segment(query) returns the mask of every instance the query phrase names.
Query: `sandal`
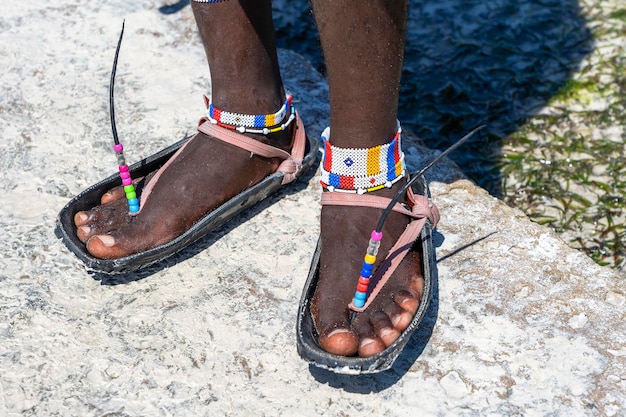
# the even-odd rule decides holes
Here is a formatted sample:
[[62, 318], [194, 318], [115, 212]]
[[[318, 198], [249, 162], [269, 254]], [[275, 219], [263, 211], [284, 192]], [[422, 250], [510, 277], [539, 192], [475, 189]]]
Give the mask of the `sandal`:
[[[317, 153], [317, 141], [306, 136], [303, 124], [291, 102], [293, 96], [289, 95], [277, 113], [262, 115], [249, 115], [229, 112], [218, 109], [205, 97], [207, 113], [199, 122], [198, 130], [207, 135], [266, 158], [278, 158], [282, 161], [277, 170], [255, 185], [240, 193], [207, 214], [196, 222], [185, 232], [169, 242], [141, 252], [115, 259], [102, 259], [94, 257], [87, 251], [86, 246], [78, 237], [74, 217], [77, 212], [88, 210], [100, 204], [101, 195], [112, 188], [123, 185], [128, 202], [130, 216], [138, 214], [149, 196], [152, 184], [156, 183], [160, 175], [190, 142], [199, 136], [186, 138], [129, 167], [125, 163], [123, 148], [118, 139], [115, 121], [114, 102], [114, 84], [118, 58], [124, 32], [123, 22], [115, 54], [110, 82], [110, 108], [111, 124], [120, 175], [113, 175], [88, 188], [75, 197], [61, 210], [57, 219], [55, 233], [77, 257], [85, 263], [88, 269], [109, 274], [130, 272], [156, 263], [181, 250], [287, 184], [295, 180], [313, 164]], [[266, 135], [286, 129], [294, 121], [296, 122], [294, 139], [291, 153], [262, 143], [242, 134], [249, 133]], [[156, 171], [141, 196], [141, 203], [137, 198], [132, 179], [145, 176]]]
[[[351, 304], [350, 308], [357, 314], [365, 309], [375, 298], [410, 249], [422, 252], [424, 287], [418, 309], [410, 324], [394, 343], [381, 352], [371, 357], [347, 357], [329, 353], [321, 348], [317, 342], [319, 335], [314, 324], [311, 308], [311, 302], [315, 293], [319, 276], [321, 245], [319, 239], [313, 258], [309, 273], [300, 302], [297, 323], [297, 346], [300, 356], [314, 365], [337, 373], [352, 374], [363, 374], [376, 373], [389, 369], [413, 334], [419, 327], [425, 315], [432, 296], [434, 265], [434, 251], [432, 241], [432, 231], [439, 219], [439, 212], [430, 200], [430, 194], [425, 180], [422, 175], [406, 193], [411, 212], [398, 203], [392, 210], [403, 213], [413, 218], [386, 258], [371, 278], [375, 285], [367, 293], [367, 300], [363, 306], [358, 308]], [[392, 199], [370, 195], [346, 194], [323, 192], [322, 197], [322, 205], [345, 205], [375, 207], [384, 209]]]
[[[339, 373], [356, 374], [376, 373], [390, 368], [402, 349], [419, 326], [424, 317], [432, 295], [434, 259], [431, 231], [439, 220], [439, 212], [431, 202], [428, 188], [422, 171], [403, 185], [392, 199], [366, 193], [384, 188], [390, 188], [407, 175], [401, 144], [401, 128], [398, 122], [398, 132], [389, 143], [369, 148], [342, 148], [333, 146], [330, 142], [330, 128], [326, 129], [322, 134], [324, 154], [321, 164], [320, 183], [326, 191], [322, 193], [321, 205], [334, 205], [368, 207], [384, 210], [376, 228], [372, 233], [358, 281], [354, 298], [348, 307], [352, 310], [350, 322], [358, 314], [366, 309], [377, 296], [409, 251], [421, 251], [422, 257], [424, 287], [418, 309], [411, 322], [395, 342], [381, 352], [370, 357], [350, 357], [332, 354], [323, 349], [318, 342], [320, 335], [316, 328], [311, 306], [319, 280], [321, 239], [318, 243], [300, 302], [297, 323], [297, 345], [300, 356], [314, 365]], [[386, 257], [374, 271], [376, 257], [382, 236], [383, 225], [391, 210], [408, 216], [412, 219]], [[406, 194], [406, 204], [398, 204], [399, 199]]]
[[[91, 270], [111, 274], [130, 272], [146, 267], [162, 260], [188, 246], [211, 231], [222, 225], [243, 211], [264, 199], [287, 183], [291, 182], [313, 165], [317, 152], [317, 140], [306, 137], [304, 126], [296, 113], [296, 125], [294, 143], [291, 154], [243, 135], [223, 124], [205, 118], [201, 119], [198, 130], [210, 136], [267, 158], [279, 158], [284, 160], [277, 171], [207, 214], [182, 235], [167, 243], [142, 252], [119, 258], [107, 260], [94, 257], [86, 250], [86, 245], [78, 239], [76, 227], [73, 220], [77, 212], [87, 210], [99, 204], [101, 196], [111, 188], [121, 185], [120, 175], [113, 175], [88, 188], [75, 197], [61, 210], [57, 219], [56, 233], [70, 250]], [[153, 171], [166, 169], [170, 159], [176, 157], [183, 147], [197, 136], [186, 138], [129, 167], [131, 176], [135, 178], [144, 176]]]
[[[393, 344], [383, 351], [371, 357], [348, 357], [331, 354], [322, 349], [317, 342], [319, 335], [315, 327], [311, 310], [311, 301], [317, 287], [319, 275], [321, 244], [319, 240], [313, 258], [300, 303], [297, 322], [298, 352], [302, 358], [318, 367], [345, 374], [364, 374], [381, 372], [390, 368], [412, 335], [417, 330], [425, 315], [432, 296], [434, 265], [435, 259], [432, 241], [432, 231], [440, 216], [436, 208], [430, 201], [430, 194], [425, 180], [422, 176], [407, 194], [411, 212], [398, 204], [392, 209], [413, 217], [406, 230], [391, 250], [387, 257], [372, 277], [372, 282], [377, 282], [375, 288], [369, 291], [367, 301], [363, 307], [357, 308], [351, 305], [352, 311], [363, 311], [373, 300], [392, 274], [409, 250], [421, 251], [424, 280], [424, 288], [418, 309], [410, 324]], [[367, 207], [385, 208], [391, 199], [375, 196], [351, 194], [322, 193], [322, 204], [339, 205], [359, 205]]]

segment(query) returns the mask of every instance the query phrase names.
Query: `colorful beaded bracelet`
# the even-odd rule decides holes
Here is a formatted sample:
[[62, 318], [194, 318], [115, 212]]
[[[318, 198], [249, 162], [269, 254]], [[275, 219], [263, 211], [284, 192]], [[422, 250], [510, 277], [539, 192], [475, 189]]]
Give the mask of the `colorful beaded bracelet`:
[[401, 149], [401, 129], [398, 123], [398, 131], [391, 142], [370, 148], [339, 148], [330, 144], [330, 129], [326, 128], [322, 134], [322, 140], [324, 147], [321, 169], [320, 184], [329, 191], [356, 193], [361, 194], [378, 190], [384, 188], [388, 188], [405, 176], [404, 154]]
[[[207, 116], [210, 122], [219, 126], [229, 129], [238, 131], [240, 133], [250, 133], [267, 135], [268, 134], [284, 130], [295, 120], [295, 107], [291, 104], [293, 96], [288, 95], [282, 107], [276, 113], [263, 115], [251, 115], [229, 112], [218, 109], [210, 102], [207, 111]], [[284, 120], [289, 112], [289, 118], [285, 123], [280, 123]]]

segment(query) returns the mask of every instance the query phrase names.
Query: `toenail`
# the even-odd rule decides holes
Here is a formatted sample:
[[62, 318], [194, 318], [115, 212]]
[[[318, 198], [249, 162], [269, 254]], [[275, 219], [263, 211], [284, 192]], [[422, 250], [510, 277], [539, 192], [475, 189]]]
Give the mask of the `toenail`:
[[91, 229], [89, 226], [80, 226], [79, 228], [82, 233], [87, 235], [88, 234], [90, 233]]
[[394, 330], [387, 328], [382, 328], [379, 333], [381, 338], [385, 338], [387, 336], [391, 333], [394, 333]]
[[115, 239], [112, 236], [108, 235], [99, 235], [95, 237], [98, 238], [104, 245], [108, 247], [112, 247], [115, 243]]
[[391, 321], [395, 328], [396, 326], [397, 328], [398, 323], [402, 320], [402, 316], [400, 315], [395, 315], [391, 320]]
[[345, 333], [350, 333], [350, 330], [344, 328], [340, 328], [332, 331], [325, 337], [330, 338], [338, 334]]
[[85, 213], [78, 213], [77, 216], [79, 221], [82, 222], [86, 222], [89, 218], [89, 216]]
[[361, 340], [360, 347], [363, 348], [372, 344], [376, 342], [376, 340], [371, 338], [365, 338]]

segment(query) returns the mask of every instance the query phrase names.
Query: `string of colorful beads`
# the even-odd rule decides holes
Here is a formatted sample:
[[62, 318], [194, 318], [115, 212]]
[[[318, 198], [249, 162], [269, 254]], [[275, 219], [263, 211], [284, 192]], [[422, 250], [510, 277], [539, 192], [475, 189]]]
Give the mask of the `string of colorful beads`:
[[364, 306], [367, 296], [369, 285], [381, 240], [383, 235], [382, 232], [378, 232], [374, 230], [372, 233], [363, 263], [358, 282], [353, 300], [354, 307], [361, 308]]
[[129, 213], [137, 213], [139, 210], [139, 202], [137, 198], [134, 186], [130, 175], [129, 168], [125, 161], [123, 153], [123, 145], [120, 143], [114, 145], [114, 150], [116, 153], [117, 158], [119, 167], [120, 176], [122, 180], [123, 189], [124, 189], [129, 206]]
[[[250, 133], [267, 135], [268, 134], [284, 130], [296, 119], [295, 108], [291, 103], [293, 96], [288, 95], [282, 107], [275, 114], [257, 115], [249, 115], [229, 112], [217, 109], [211, 102], [207, 110], [207, 116], [210, 122], [219, 126], [242, 133]], [[279, 123], [284, 120], [289, 112], [289, 119], [284, 123]]]
[[[391, 142], [370, 148], [339, 148], [330, 144], [330, 128], [326, 128], [322, 134], [324, 150], [321, 166], [320, 184], [327, 190], [331, 192], [342, 192], [363, 194], [385, 188], [390, 188], [398, 181], [406, 175], [404, 154], [401, 149], [401, 127], [398, 121], [398, 129]], [[351, 306], [361, 309], [365, 304], [370, 283], [383, 233], [379, 231], [373, 230], [371, 235]]]
[[398, 130], [392, 141], [386, 144], [368, 148], [339, 148], [330, 144], [330, 129], [326, 128], [322, 134], [322, 139], [324, 147], [324, 153], [321, 166], [320, 184], [329, 191], [335, 191], [361, 194], [378, 190], [384, 188], [388, 188], [405, 176], [404, 154], [401, 150], [401, 128], [398, 123]]

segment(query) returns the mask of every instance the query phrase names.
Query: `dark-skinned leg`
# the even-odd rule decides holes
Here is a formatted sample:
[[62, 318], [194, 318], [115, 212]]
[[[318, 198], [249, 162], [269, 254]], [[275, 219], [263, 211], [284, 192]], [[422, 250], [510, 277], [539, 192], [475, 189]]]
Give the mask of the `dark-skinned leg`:
[[[312, 0], [327, 67], [330, 92], [331, 144], [343, 148], [367, 148], [391, 142], [397, 130], [397, 110], [401, 69], [404, 45], [407, 5], [406, 0]], [[312, 303], [312, 310], [320, 337], [319, 342], [324, 349], [334, 354], [368, 356], [378, 353], [395, 341], [410, 322], [417, 309], [423, 288], [423, 281], [419, 257], [411, 253], [403, 262], [383, 291], [369, 308], [350, 323], [348, 305], [353, 295], [370, 233], [375, 227], [382, 211], [370, 208], [323, 206], [321, 217], [322, 247], [319, 284]], [[379, 257], [384, 257], [409, 222], [406, 217], [393, 213], [386, 223]], [[378, 195], [392, 196], [402, 183], [398, 183], [392, 188], [373, 192]]]
[[[138, 215], [131, 219], [128, 215], [123, 189], [113, 189], [102, 197], [102, 205], [85, 212], [78, 213], [75, 217], [79, 238], [87, 243], [88, 250], [95, 256], [103, 258], [115, 258], [138, 252], [167, 242], [186, 231], [191, 225], [205, 214], [245, 189], [258, 182], [276, 169], [279, 161], [262, 158], [200, 133], [164, 172], [154, 186], [149, 199]], [[272, 114], [281, 107], [285, 98], [277, 62], [270, 0], [243, 0], [214, 3], [191, 3], [210, 67], [212, 83], [212, 101], [217, 108], [231, 112], [247, 114]], [[286, 150], [290, 150], [292, 129], [268, 135], [248, 135], [261, 141]]]

